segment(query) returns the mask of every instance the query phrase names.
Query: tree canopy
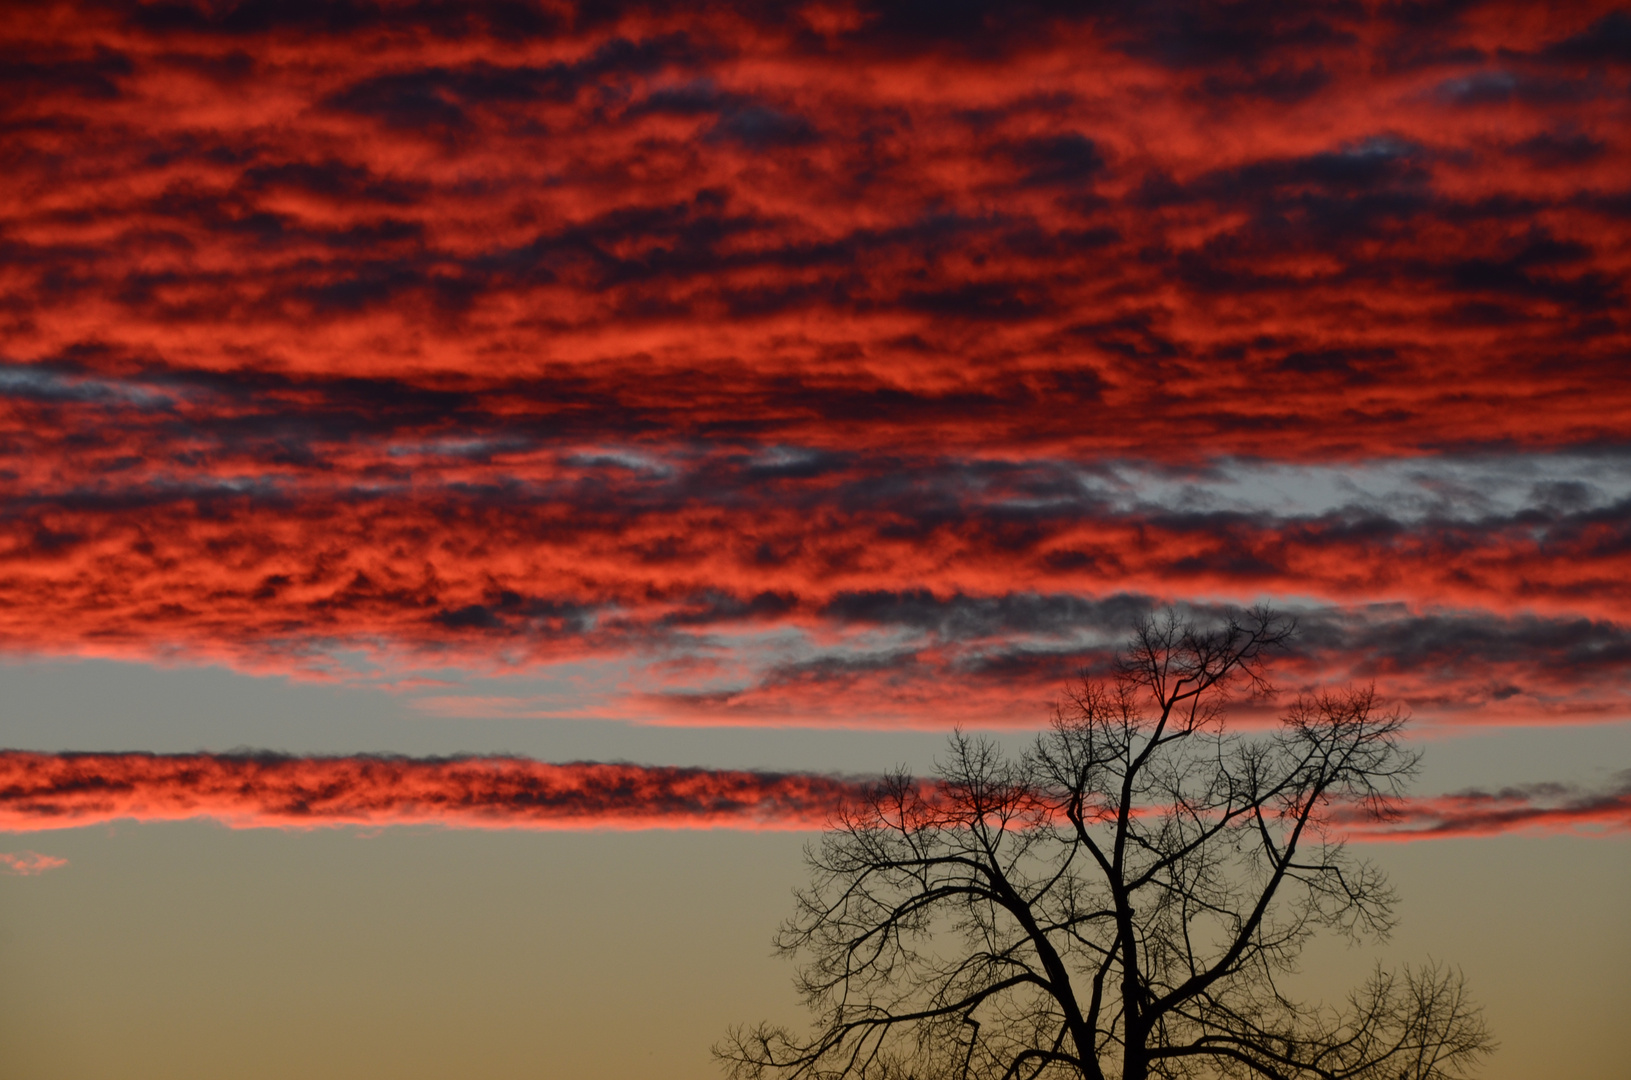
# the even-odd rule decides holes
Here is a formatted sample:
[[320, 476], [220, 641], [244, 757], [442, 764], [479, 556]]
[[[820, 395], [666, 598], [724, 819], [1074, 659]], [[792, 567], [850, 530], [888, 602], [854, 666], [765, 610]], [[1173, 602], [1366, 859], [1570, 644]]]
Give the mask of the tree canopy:
[[1293, 621], [1261, 608], [1201, 625], [1170, 612], [1138, 629], [1110, 673], [1074, 685], [1049, 729], [1021, 756], [958, 732], [932, 782], [891, 773], [843, 812], [807, 855], [813, 875], [777, 945], [802, 961], [797, 986], [816, 1019], [808, 1037], [769, 1025], [735, 1031], [715, 1050], [737, 1080], [777, 1077], [867, 1080], [1254, 1077], [1275, 1080], [1430, 1080], [1463, 1076], [1493, 1045], [1457, 970], [1439, 965], [1375, 972], [1340, 1005], [1301, 1002], [1287, 985], [1304, 944], [1319, 931], [1382, 939], [1393, 925], [1396, 897], [1380, 870], [1343, 846], [1338, 812], [1386, 817], [1417, 768], [1418, 756], [1401, 746], [1402, 712], [1382, 707], [1371, 688], [1317, 692], [1294, 699], [1271, 734], [1235, 734], [1224, 721], [1232, 694], [1270, 695], [1264, 664], [1296, 631]]

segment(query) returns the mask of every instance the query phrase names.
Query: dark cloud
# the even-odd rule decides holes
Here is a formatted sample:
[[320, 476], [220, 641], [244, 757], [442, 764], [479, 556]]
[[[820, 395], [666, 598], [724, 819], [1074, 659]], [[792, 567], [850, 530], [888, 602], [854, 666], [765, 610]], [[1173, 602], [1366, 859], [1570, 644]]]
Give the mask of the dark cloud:
[[1603, 95], [1606, 88], [1596, 80], [1536, 75], [1518, 71], [1494, 69], [1453, 77], [1439, 84], [1433, 93], [1446, 104], [1467, 107], [1501, 105], [1515, 102], [1537, 106], [1560, 105], [1587, 101]]
[[1631, 65], [1631, 14], [1621, 9], [1607, 13], [1580, 32], [1553, 43], [1542, 50], [1541, 57], [1571, 63]]
[[707, 138], [718, 140], [731, 140], [749, 148], [779, 146], [795, 146], [814, 142], [817, 134], [805, 119], [762, 105], [749, 105], [727, 111], [708, 133]]
[[1033, 47], [1047, 39], [1050, 29], [1063, 23], [1078, 22], [1096, 14], [1094, 5], [1071, 4], [1057, 0], [1020, 0], [1008, 4], [994, 0], [870, 0], [859, 5], [857, 25], [838, 36], [840, 46], [907, 56], [937, 50], [948, 50], [962, 57], [995, 60], [1011, 50]]
[[1582, 164], [1602, 157], [1608, 148], [1605, 142], [1578, 131], [1542, 132], [1513, 145], [1510, 149], [1513, 153], [1547, 168], [1565, 168]]
[[462, 129], [471, 125], [469, 110], [537, 102], [569, 103], [589, 88], [637, 75], [649, 75], [674, 60], [696, 60], [685, 34], [636, 41], [620, 38], [609, 41], [581, 60], [537, 66], [528, 65], [507, 67], [481, 61], [455, 68], [437, 66], [390, 73], [359, 81], [326, 97], [322, 103], [328, 108], [376, 118], [394, 127]]
[[49, 107], [51, 97], [63, 95], [95, 101], [115, 100], [123, 93], [122, 84], [136, 69], [128, 54], [105, 46], [98, 46], [87, 56], [40, 57], [34, 50], [0, 47], [0, 92], [7, 100], [0, 108], [0, 114], [14, 109], [32, 98]]
[[1044, 595], [1017, 592], [995, 597], [972, 597], [959, 594], [941, 598], [928, 590], [843, 592], [831, 598], [821, 609], [821, 615], [839, 622], [893, 626], [931, 632], [942, 639], [997, 638], [1015, 634], [1038, 635], [1072, 635], [1092, 629], [1115, 637], [1132, 629], [1150, 615], [1156, 605], [1149, 597], [1120, 595], [1097, 599], [1066, 594]]
[[1068, 133], [1031, 139], [1018, 145], [1012, 152], [1015, 161], [1022, 171], [1024, 183], [1042, 186], [1060, 185], [1074, 187], [1086, 184], [1107, 165], [1103, 153], [1089, 137], [1077, 132]]
[[243, 37], [270, 34], [325, 35], [339, 37], [360, 33], [390, 31], [408, 23], [442, 37], [459, 38], [483, 29], [507, 37], [545, 35], [558, 32], [564, 27], [558, 8], [517, 0], [490, 2], [455, 3], [442, 0], [414, 0], [408, 3], [373, 3], [366, 0], [241, 0], [235, 3], [193, 3], [186, 0], [163, 0], [157, 3], [120, 4], [135, 27], [161, 34], [198, 34]]
[[1490, 671], [1520, 672], [1524, 681], [1584, 685], [1620, 682], [1631, 669], [1631, 628], [1621, 623], [1583, 618], [1518, 616], [1504, 618], [1474, 613], [1413, 615], [1383, 610], [1368, 614], [1312, 611], [1301, 619], [1301, 648], [1314, 655], [1359, 657], [1355, 671], [1362, 676], [1383, 673], [1417, 672], [1463, 679]]
[[1295, 3], [1273, 2], [1196, 3], [1166, 2], [1125, 9], [1112, 16], [1120, 47], [1133, 55], [1152, 59], [1166, 67], [1178, 70], [1241, 66], [1251, 70], [1281, 54], [1291, 55], [1330, 47], [1343, 48], [1356, 44], [1352, 32], [1342, 24], [1355, 13], [1340, 8], [1312, 9]]
[[410, 205], [425, 191], [421, 185], [397, 183], [376, 176], [368, 167], [331, 158], [320, 162], [302, 161], [260, 164], [244, 171], [241, 182], [247, 190], [258, 192], [273, 189], [292, 190], [340, 199], [353, 199], [399, 205]]

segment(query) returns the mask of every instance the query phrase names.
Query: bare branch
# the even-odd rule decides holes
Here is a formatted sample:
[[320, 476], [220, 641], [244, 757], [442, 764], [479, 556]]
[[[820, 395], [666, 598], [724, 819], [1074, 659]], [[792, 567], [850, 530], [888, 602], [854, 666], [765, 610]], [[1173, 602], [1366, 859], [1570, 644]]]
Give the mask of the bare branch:
[[1292, 701], [1276, 734], [1248, 739], [1225, 730], [1225, 707], [1232, 693], [1271, 694], [1265, 662], [1295, 631], [1291, 621], [1261, 607], [1200, 626], [1170, 611], [1138, 628], [1109, 679], [1071, 686], [1048, 731], [1018, 760], [958, 731], [932, 782], [891, 773], [843, 813], [808, 855], [813, 878], [777, 943], [804, 963], [797, 983], [817, 1022], [806, 1040], [774, 1027], [735, 1032], [717, 1052], [735, 1077], [876, 1080], [987, 1077], [1009, 1080], [1255, 1077], [1271, 1080], [1456, 1080], [1494, 1046], [1456, 971], [1438, 967], [1376, 974], [1339, 1010], [1301, 1004], [1282, 989], [1307, 941], [1322, 930], [1360, 938], [1388, 933], [1396, 898], [1378, 868], [1349, 854], [1334, 823], [1355, 810], [1379, 819], [1392, 813], [1419, 760], [1400, 743], [1405, 717], [1380, 705], [1373, 688], [1318, 692]]

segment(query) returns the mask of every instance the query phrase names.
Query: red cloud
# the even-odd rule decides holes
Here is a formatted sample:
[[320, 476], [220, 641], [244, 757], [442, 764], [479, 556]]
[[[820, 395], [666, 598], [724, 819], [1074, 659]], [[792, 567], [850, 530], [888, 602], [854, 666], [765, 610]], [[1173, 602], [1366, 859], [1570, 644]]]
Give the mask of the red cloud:
[[1019, 507], [1006, 500], [902, 496], [858, 505], [849, 490], [815, 487], [783, 497], [743, 479], [743, 487], [691, 492], [585, 491], [497, 493], [494, 498], [351, 492], [288, 498], [217, 493], [142, 505], [135, 495], [23, 501], [1, 526], [0, 637], [46, 649], [175, 643], [206, 650], [316, 640], [492, 645], [503, 640], [538, 655], [620, 647], [657, 626], [810, 619], [844, 595], [921, 590], [940, 596], [1068, 592], [1088, 597], [1131, 591], [1168, 596], [1200, 595], [1248, 601], [1259, 595], [1303, 595], [1334, 604], [1380, 602], [1514, 614], [1526, 611], [1623, 621], [1631, 610], [1631, 523], [1623, 507], [1454, 522], [1397, 522], [1378, 513], [1283, 519], [1228, 513], [1121, 512], [1089, 504]]
[[[864, 781], [808, 774], [667, 768], [595, 763], [549, 764], [518, 758], [415, 759], [377, 756], [308, 758], [267, 755], [48, 754], [0, 751], [0, 829], [20, 832], [81, 826], [127, 819], [147, 822], [209, 818], [239, 828], [426, 825], [478, 828], [589, 829], [699, 828], [819, 829], [863, 789]], [[1631, 829], [1631, 789], [1593, 794], [1554, 785], [1403, 800], [1387, 822], [1339, 809], [1335, 820], [1354, 840], [1399, 841], [1530, 831], [1572, 831], [1590, 834]], [[42, 872], [64, 861], [33, 855], [1, 858], [20, 873]]]
[[496, 501], [336, 493], [332, 499], [259, 499], [222, 494], [142, 507], [112, 496], [103, 504], [19, 508], [2, 531], [8, 588], [18, 636], [39, 633], [38, 611], [60, 612], [56, 633], [115, 639], [152, 633], [180, 638], [298, 633], [448, 638], [510, 624], [568, 618], [569, 606], [650, 605], [653, 613], [669, 612], [675, 600], [712, 591], [742, 599], [779, 595], [817, 606], [846, 591], [926, 589], [940, 595], [1067, 590], [1089, 595], [1126, 590], [1233, 597], [1299, 593], [1330, 601], [1385, 601], [1508, 612], [1535, 610], [1621, 619], [1631, 610], [1631, 523], [1620, 506], [1578, 517], [1413, 524], [1378, 516], [1278, 520], [1230, 514], [1118, 513], [1089, 506], [1059, 510], [885, 501], [876, 506], [825, 506], [821, 491], [793, 506], [726, 490], [715, 506], [704, 492], [653, 507], [590, 496]]
[[120, 819], [155, 821], [212, 818], [239, 827], [292, 827], [429, 824], [491, 828], [809, 828], [818, 826], [854, 788], [844, 780], [801, 774], [775, 774], [586, 763], [558, 765], [511, 758], [417, 760], [391, 757], [309, 758], [258, 756], [111, 754], [45, 754], [0, 751], [0, 829], [19, 831], [79, 826]]
[[771, 11], [630, 10], [518, 28], [482, 11], [404, 35], [398, 15], [331, 25], [244, 8], [70, 4], [5, 26], [9, 77], [4, 320], [12, 358], [92, 373], [306, 378], [283, 396], [320, 398], [324, 379], [385, 378], [404, 391], [470, 391], [494, 411], [542, 426], [900, 451], [930, 442], [1008, 452], [1127, 453], [1193, 462], [1228, 453], [1307, 459], [1494, 444], [1546, 447], [1619, 439], [1631, 408], [1623, 383], [1626, 153], [1619, 114], [1628, 80], [1607, 4], [1518, 19], [1494, 4], [1432, 26], [1379, 11], [1181, 29], [1162, 16], [1071, 19], [995, 33], [993, 11], [969, 25], [909, 26], [882, 10], [825, 39]]
[[[1206, 482], [1224, 459], [1322, 464], [1486, 454], [1622, 453], [1631, 423], [1627, 96], [1625, 15], [1600, 2], [1547, 10], [1474, 3], [1443, 19], [1384, 8], [1037, 16], [973, 4], [920, 20], [897, 5], [858, 4], [845, 18], [789, 16], [782, 5], [458, 5], [415, 14], [359, 0], [342, 17], [300, 5], [66, 2], [0, 17], [0, 335], [0, 648], [61, 653], [194, 656], [286, 670], [341, 644], [504, 666], [598, 657], [717, 659], [725, 631], [782, 629], [812, 642], [809, 654], [719, 686], [656, 676], [633, 693], [662, 719], [825, 715], [854, 718], [868, 700], [907, 723], [1014, 710], [1017, 680], [1056, 680], [1089, 650], [1066, 634], [874, 624], [912, 639], [859, 656], [847, 597], [887, 594], [1002, 602], [1038, 595], [1249, 601], [1268, 594], [1348, 612], [1383, 603], [1489, 621], [1582, 620], [1611, 638], [1631, 616], [1631, 519], [1624, 498], [1553, 478], [1515, 510], [1228, 512], [1083, 495], [1082, 474], [1132, 460]], [[1590, 649], [1552, 664], [1423, 646], [1449, 663], [1436, 672], [1369, 642], [1381, 659], [1329, 645], [1302, 675], [1370, 668], [1391, 690], [1514, 718], [1624, 714], [1620, 671]]]

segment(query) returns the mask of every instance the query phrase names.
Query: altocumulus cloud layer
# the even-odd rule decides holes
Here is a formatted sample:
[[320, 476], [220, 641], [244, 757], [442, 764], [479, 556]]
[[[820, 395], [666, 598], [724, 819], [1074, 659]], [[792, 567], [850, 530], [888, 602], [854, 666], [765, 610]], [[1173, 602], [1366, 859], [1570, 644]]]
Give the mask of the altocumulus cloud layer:
[[[868, 780], [807, 774], [663, 768], [598, 763], [548, 764], [517, 758], [290, 757], [277, 755], [34, 754], [4, 751], [0, 756], [0, 828], [13, 831], [74, 827], [120, 820], [157, 821], [211, 818], [236, 827], [296, 828], [427, 824], [472, 828], [652, 828], [805, 829], [822, 826], [867, 789]], [[1386, 820], [1378, 820], [1356, 807], [1336, 807], [1336, 818], [1357, 840], [1398, 841], [1517, 832], [1616, 832], [1631, 828], [1631, 775], [1621, 775], [1616, 785], [1597, 792], [1549, 784], [1401, 801]], [[62, 864], [49, 856], [0, 856], [17, 873], [36, 873]]]
[[[1013, 5], [281, 4], [60, 4], [3, 16], [0, 100], [0, 641], [11, 651], [221, 660], [252, 670], [323, 672], [359, 648], [403, 668], [425, 661], [505, 672], [615, 662], [636, 673], [590, 713], [670, 723], [1036, 724], [1043, 701], [1155, 604], [1281, 601], [1307, 629], [1291, 679], [1368, 678], [1418, 711], [1462, 723], [1624, 718], [1631, 637], [1631, 380], [1626, 380], [1631, 14], [1610, 5], [1433, 4], [1320, 9], [1297, 4]], [[526, 714], [530, 703], [445, 696], [424, 708]]]

